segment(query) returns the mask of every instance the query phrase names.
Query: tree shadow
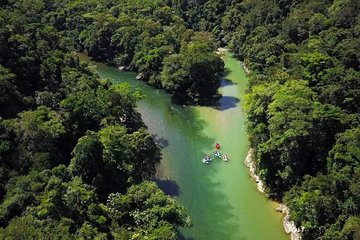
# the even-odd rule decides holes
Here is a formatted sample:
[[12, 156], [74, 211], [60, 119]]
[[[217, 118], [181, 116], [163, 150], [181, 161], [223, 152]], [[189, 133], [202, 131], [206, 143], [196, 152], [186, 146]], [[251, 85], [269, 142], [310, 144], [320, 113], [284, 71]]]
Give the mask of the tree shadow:
[[215, 108], [221, 111], [227, 110], [231, 108], [235, 108], [240, 101], [238, 98], [230, 96], [223, 96], [219, 101]]
[[179, 231], [177, 231], [177, 239], [180, 240], [195, 240], [195, 238], [191, 237], [186, 237]]
[[[187, 102], [183, 99], [180, 99], [176, 97], [173, 95], [171, 95], [171, 103], [175, 104], [173, 105], [184, 106], [192, 106], [196, 105], [203, 106], [211, 107], [215, 107], [219, 105], [219, 101], [224, 97], [219, 93], [214, 93], [216, 94], [210, 95], [206, 98], [203, 99], [196, 104], [191, 102]], [[232, 81], [226, 78], [221, 78], [221, 81], [219, 87], [221, 88], [229, 86], [237, 85], [237, 83], [235, 83]]]
[[223, 87], [235, 85], [238, 83], [235, 83], [232, 81], [226, 78], [223, 78], [221, 82], [220, 88], [221, 87]]
[[231, 73], [231, 69], [226, 67], [225, 66], [224, 70], [221, 75], [224, 76], [226, 76], [230, 74]]
[[171, 103], [175, 104], [173, 105], [184, 106], [212, 106], [221, 98], [221, 94], [215, 93], [215, 94], [204, 97], [196, 103], [192, 101], [189, 101], [185, 98], [181, 99], [181, 98], [174, 96], [176, 95], [171, 95]]
[[[182, 179], [178, 181], [181, 189], [179, 193], [179, 199], [184, 201], [183, 194], [188, 194], [184, 203], [192, 220], [192, 229], [179, 229], [177, 237], [183, 240], [194, 240], [198, 238], [205, 239], [206, 236], [210, 239], [234, 239], [245, 240], [238, 230], [239, 225], [237, 216], [234, 215], [233, 210], [234, 206], [229, 201], [228, 197], [223, 193], [221, 181], [214, 178], [218, 173], [221, 164], [224, 164], [222, 160], [217, 158], [212, 160], [211, 164], [205, 164], [201, 161], [204, 155], [213, 155], [215, 139], [203, 133], [207, 126], [207, 122], [201, 117], [199, 112], [191, 108], [184, 108], [181, 115], [177, 115], [182, 121], [177, 122], [192, 130], [184, 132], [182, 136], [176, 136], [177, 141], [174, 142], [182, 153], [180, 157], [174, 156], [172, 159], [173, 163], [172, 167], [177, 167], [176, 170], [178, 175], [182, 176]], [[188, 139], [184, 142], [180, 139]], [[180, 162], [183, 164], [176, 164]], [[181, 150], [186, 149], [186, 151]]]
[[[203, 176], [209, 187], [200, 191], [208, 197], [202, 201], [201, 205], [205, 206], [209, 206], [209, 209], [200, 206], [196, 206], [197, 216], [191, 216], [193, 221], [193, 227], [198, 229], [196, 233], [200, 234], [203, 232], [208, 232], [207, 236], [212, 236], [211, 239], [231, 239], [246, 240], [245, 236], [239, 236], [237, 229], [239, 224], [235, 221], [236, 217], [232, 212], [233, 207], [228, 201], [225, 195], [220, 191], [221, 187], [221, 183], [212, 181], [212, 177], [218, 170], [218, 164], [223, 164], [222, 161], [213, 160], [213, 162], [207, 166], [206, 165], [207, 174]], [[194, 240], [194, 237], [189, 237], [185, 236], [180, 230], [178, 236], [179, 239], [188, 240]], [[202, 220], [205, 219], [211, 219], [216, 222], [216, 227], [204, 225], [208, 220]]]
[[[199, 105], [209, 107], [222, 111], [227, 110], [231, 108], [235, 108], [240, 101], [238, 98], [230, 96], [224, 96], [218, 93], [218, 94], [213, 95], [211, 98], [207, 99]], [[223, 78], [221, 82], [221, 86], [219, 87], [224, 87], [236, 85], [238, 84], [230, 80], [225, 78]]]
[[161, 149], [163, 149], [169, 145], [169, 141], [166, 139], [162, 137], [159, 137], [158, 134], [152, 134], [152, 137], [155, 143], [158, 144]]
[[178, 196], [180, 191], [179, 192], [180, 187], [179, 186], [176, 182], [176, 181], [169, 179], [154, 179], [154, 180], [157, 184], [160, 189], [167, 195], [174, 197], [174, 196]]

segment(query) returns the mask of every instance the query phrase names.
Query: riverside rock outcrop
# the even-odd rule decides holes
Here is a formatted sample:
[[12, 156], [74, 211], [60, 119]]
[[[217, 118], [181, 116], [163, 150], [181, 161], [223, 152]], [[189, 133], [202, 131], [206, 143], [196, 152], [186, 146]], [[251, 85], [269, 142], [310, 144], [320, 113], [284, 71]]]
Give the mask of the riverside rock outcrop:
[[[300, 240], [302, 239], [301, 234], [301, 229], [300, 229], [296, 227], [294, 222], [292, 220], [291, 222], [290, 214], [290, 210], [287, 206], [283, 204], [279, 204], [279, 206], [275, 210], [281, 212], [285, 215], [282, 221], [285, 232], [290, 235], [291, 240]], [[249, 169], [250, 173], [250, 177], [256, 182], [258, 190], [268, 196], [266, 193], [266, 187], [264, 183], [257, 174], [256, 171], [256, 165], [254, 159], [254, 149], [250, 148], [246, 157], [244, 161], [244, 163]]]
[[256, 167], [254, 159], [254, 151], [251, 147], [244, 161], [245, 165], [249, 168], [250, 173], [250, 177], [255, 181], [257, 185], [257, 189], [261, 192], [267, 195], [265, 192], [265, 185], [258, 175], [256, 173]]

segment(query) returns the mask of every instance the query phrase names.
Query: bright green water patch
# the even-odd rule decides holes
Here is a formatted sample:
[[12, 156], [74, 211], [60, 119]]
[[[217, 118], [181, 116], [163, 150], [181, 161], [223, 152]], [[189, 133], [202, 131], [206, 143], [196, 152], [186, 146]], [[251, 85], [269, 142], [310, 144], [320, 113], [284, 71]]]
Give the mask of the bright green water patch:
[[[109, 78], [113, 82], [129, 82], [135, 87], [141, 88], [146, 98], [138, 103], [138, 109], [153, 136], [162, 147], [163, 160], [158, 172], [158, 184], [184, 204], [193, 221], [193, 228], [180, 230], [181, 239], [210, 240], [284, 240], [289, 238], [283, 230], [281, 223], [282, 215], [274, 211], [275, 204], [257, 191], [255, 183], [249, 178], [248, 171], [243, 162], [248, 150], [248, 143], [245, 128], [246, 117], [242, 109], [243, 97], [247, 83], [246, 75], [237, 60], [227, 53], [224, 58], [227, 75], [223, 81], [220, 91], [222, 95], [218, 107], [196, 107], [178, 106], [171, 103], [169, 95], [160, 90], [156, 90], [140, 81], [135, 80], [136, 73], [121, 72], [114, 68], [96, 63], [98, 73], [103, 77]], [[221, 152], [229, 155], [230, 161], [226, 163], [219, 159], [214, 159], [212, 163], [207, 165], [200, 162], [204, 155], [213, 153], [216, 141], [221, 144]]]

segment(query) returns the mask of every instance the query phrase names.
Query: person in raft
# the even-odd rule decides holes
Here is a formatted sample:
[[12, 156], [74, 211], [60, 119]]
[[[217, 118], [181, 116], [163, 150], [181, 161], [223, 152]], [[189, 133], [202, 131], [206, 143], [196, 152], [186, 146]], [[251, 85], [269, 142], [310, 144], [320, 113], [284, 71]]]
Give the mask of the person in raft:
[[215, 149], [220, 149], [220, 144], [218, 143], [216, 143], [215, 147], [217, 148]]
[[216, 157], [220, 157], [221, 156], [220, 152], [216, 150], [214, 153], [214, 154]]

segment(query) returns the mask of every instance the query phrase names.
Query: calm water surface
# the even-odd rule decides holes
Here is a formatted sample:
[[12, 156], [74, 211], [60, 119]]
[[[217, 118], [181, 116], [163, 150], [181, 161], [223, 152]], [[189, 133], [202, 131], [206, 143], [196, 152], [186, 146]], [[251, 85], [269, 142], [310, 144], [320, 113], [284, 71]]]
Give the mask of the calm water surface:
[[[155, 89], [135, 79], [136, 73], [122, 72], [114, 68], [98, 63], [94, 63], [99, 74], [115, 83], [126, 82], [143, 91], [145, 98], [137, 104], [138, 109], [154, 138], [162, 148], [163, 159], [157, 174], [158, 185], [168, 194], [172, 195], [185, 205], [193, 222], [193, 228], [180, 230], [180, 239], [189, 240], [289, 240], [281, 225], [282, 215], [274, 211], [276, 205], [256, 190], [256, 185], [249, 177], [248, 170], [243, 164], [249, 146], [245, 129], [246, 117], [243, 110], [243, 97], [248, 81], [239, 61], [227, 52], [224, 58], [227, 73], [220, 89], [222, 96], [217, 107], [193, 107], [176, 105], [171, 103], [170, 96], [163, 91]], [[216, 142], [221, 143], [221, 152], [229, 156], [230, 161], [226, 163], [219, 159], [214, 159], [212, 163], [207, 165], [200, 162], [204, 155], [213, 153]]]

